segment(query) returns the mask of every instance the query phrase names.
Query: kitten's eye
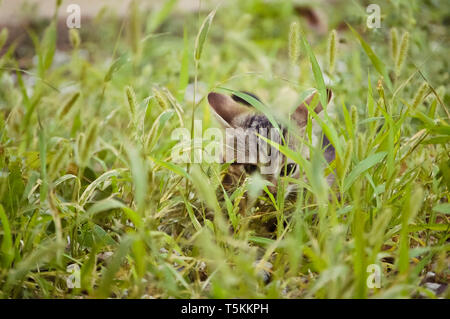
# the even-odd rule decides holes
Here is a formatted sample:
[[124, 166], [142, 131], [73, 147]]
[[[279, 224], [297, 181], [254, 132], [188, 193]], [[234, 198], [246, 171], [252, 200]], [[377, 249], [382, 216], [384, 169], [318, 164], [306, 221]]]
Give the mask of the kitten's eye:
[[280, 176], [287, 176], [291, 175], [296, 171], [297, 165], [294, 163], [290, 163], [286, 165], [286, 168], [284, 167], [281, 169]]
[[258, 167], [256, 166], [258, 165], [250, 164], [244, 164], [244, 168], [247, 174], [251, 174], [256, 171]]

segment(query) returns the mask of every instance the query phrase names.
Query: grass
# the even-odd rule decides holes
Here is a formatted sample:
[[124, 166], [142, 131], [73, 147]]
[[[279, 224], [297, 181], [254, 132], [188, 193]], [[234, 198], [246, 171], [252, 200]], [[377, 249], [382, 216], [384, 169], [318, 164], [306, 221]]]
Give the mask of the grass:
[[[168, 0], [162, 8], [147, 14], [134, 2], [123, 22], [105, 10], [78, 31], [70, 31], [71, 48], [63, 53], [64, 63], [58, 62], [56, 19], [43, 29], [29, 29], [35, 58], [25, 66], [17, 57], [15, 42], [7, 42], [0, 58], [0, 298], [235, 298], [449, 298], [449, 289], [438, 294], [425, 284], [426, 273], [433, 272], [437, 283], [448, 284], [449, 272], [450, 155], [448, 28], [448, 1], [425, 2], [419, 5], [405, 0], [382, 4], [382, 29], [366, 29], [365, 1], [343, 1], [331, 6], [319, 6], [329, 15], [329, 34], [315, 34], [290, 2], [235, 1], [224, 3], [211, 13], [181, 14], [173, 12], [175, 1]], [[255, 92], [273, 111], [294, 106], [313, 87], [319, 89], [319, 100], [326, 99], [326, 87], [331, 87], [336, 97], [322, 119], [312, 114], [337, 149], [337, 159], [328, 167], [322, 165], [323, 155], [304, 140], [312, 155], [311, 162], [280, 144], [280, 150], [301, 166], [304, 179], [283, 179], [276, 196], [269, 193], [262, 179], [247, 179], [230, 192], [220, 184], [228, 165], [202, 163], [189, 165], [173, 163], [170, 156], [176, 142], [169, 137], [179, 127], [193, 128], [194, 119], [202, 120], [203, 128], [217, 127], [204, 96], [217, 88]], [[381, 287], [368, 288], [368, 266], [374, 264], [381, 267]], [[295, 199], [285, 199], [281, 188], [288, 183], [297, 183], [303, 189]], [[336, 173], [336, 184], [329, 189], [324, 178], [331, 171]], [[79, 287], [69, 285], [75, 278], [79, 279]], [[307, 136], [313, 131], [309, 120]]]

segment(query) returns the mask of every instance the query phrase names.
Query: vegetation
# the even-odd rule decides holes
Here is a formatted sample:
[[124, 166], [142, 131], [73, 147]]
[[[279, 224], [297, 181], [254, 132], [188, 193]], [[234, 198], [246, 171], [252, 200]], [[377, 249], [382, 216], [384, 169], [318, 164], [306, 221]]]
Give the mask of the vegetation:
[[[0, 86], [0, 294], [1, 298], [338, 298], [449, 298], [449, 290], [437, 292], [426, 285], [427, 273], [434, 273], [434, 281], [445, 288], [449, 277], [450, 152], [449, 93], [449, 1], [385, 1], [381, 6], [381, 29], [367, 29], [367, 1], [320, 2], [313, 7], [329, 19], [326, 33], [316, 31], [296, 9], [296, 1], [227, 1], [211, 12], [175, 13], [176, 1], [167, 0], [161, 8], [146, 13], [133, 1], [123, 21], [106, 9], [78, 30], [61, 27], [57, 17], [65, 17], [63, 7], [45, 27], [28, 28], [27, 36], [33, 41], [33, 60], [18, 59], [18, 44], [7, 40], [7, 28], [1, 29]], [[276, 196], [269, 193], [263, 179], [249, 178], [232, 190], [223, 189], [221, 182], [229, 164], [182, 164], [171, 161], [171, 153], [177, 142], [169, 137], [179, 127], [193, 128], [194, 119], [202, 120], [202, 129], [218, 127], [205, 99], [206, 93], [221, 88], [253, 92], [261, 98], [271, 111], [296, 106], [313, 87], [326, 99], [326, 87], [332, 88], [335, 102], [318, 122], [336, 148], [337, 157], [330, 167], [323, 166], [323, 155], [305, 140], [313, 155], [310, 162], [280, 145], [280, 150], [302, 166], [302, 179], [294, 180], [284, 177]], [[381, 266], [381, 287], [367, 286], [369, 264]], [[298, 183], [302, 189], [296, 198], [284, 199], [282, 188], [287, 183]], [[337, 183], [329, 189], [324, 181], [327, 173], [335, 171]], [[60, 50], [60, 37], [69, 39], [70, 49]]]

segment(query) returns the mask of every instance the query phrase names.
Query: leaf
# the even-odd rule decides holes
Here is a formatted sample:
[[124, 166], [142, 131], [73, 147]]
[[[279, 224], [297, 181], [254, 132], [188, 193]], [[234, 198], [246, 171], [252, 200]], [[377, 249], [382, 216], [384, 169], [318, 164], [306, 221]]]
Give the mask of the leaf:
[[170, 170], [178, 175], [179, 175], [188, 179], [191, 179], [190, 175], [181, 167], [169, 162], [163, 161], [162, 161], [151, 156], [149, 156], [150, 159], [157, 164]]
[[2, 258], [1, 257], [3, 267], [7, 270], [10, 266], [14, 258], [14, 252], [13, 248], [12, 235], [7, 215], [6, 215], [3, 207], [0, 203], [0, 219], [3, 232], [2, 242], [0, 247]]
[[426, 139], [421, 142], [421, 144], [446, 144], [449, 142], [449, 138], [448, 136], [440, 135], [441, 136], [436, 136]]
[[387, 153], [388, 152], [380, 152], [372, 155], [368, 157], [362, 161], [358, 163], [350, 173], [345, 179], [344, 183], [344, 187], [343, 191], [346, 192], [352, 185], [356, 179], [369, 169], [379, 163], [386, 157]]
[[202, 170], [199, 165], [193, 165], [191, 173], [191, 180], [199, 195], [210, 209], [217, 213], [221, 212], [220, 206], [217, 199], [214, 188], [209, 180]]
[[197, 219], [193, 210], [190, 203], [188, 202], [184, 196], [183, 195], [183, 199], [187, 210], [190, 218], [193, 225], [196, 230], [197, 231], [201, 230], [202, 226], [201, 225]]
[[312, 69], [317, 87], [319, 94], [320, 100], [324, 110], [324, 112], [326, 112], [327, 104], [327, 100], [328, 100], [326, 88], [321, 69], [320, 68], [316, 58], [308, 42], [303, 34], [302, 35], [301, 39], [302, 37], [303, 44], [309, 57]]
[[398, 258], [398, 269], [401, 275], [403, 275], [407, 273], [409, 269], [409, 251], [410, 247], [409, 242], [409, 229], [408, 224], [414, 219], [422, 205], [423, 201], [423, 190], [418, 187], [417, 187], [412, 194], [411, 189], [409, 189], [405, 196], [406, 196], [403, 206], [401, 218], [401, 228], [399, 241]]
[[335, 147], [337, 154], [343, 154], [339, 136], [335, 127], [332, 122], [325, 111], [325, 121], [321, 118], [318, 115], [314, 110], [314, 109], [317, 104], [317, 97], [315, 96], [309, 105], [305, 103], [304, 105], [307, 107], [309, 113], [313, 118], [319, 125], [329, 140], [331, 144]]
[[14, 269], [11, 269], [8, 273], [8, 277], [5, 289], [2, 286], [2, 291], [8, 291], [9, 287], [13, 286], [19, 281], [23, 279], [31, 270], [38, 268], [45, 264], [52, 259], [56, 257], [57, 253], [61, 249], [65, 248], [55, 241], [46, 240], [48, 241], [41, 242], [39, 246], [38, 246], [22, 258], [18, 263], [14, 265]]
[[171, 119], [175, 112], [176, 111], [170, 110], [168, 110], [161, 113], [157, 120], [159, 124], [158, 127], [157, 133], [157, 137], [159, 137], [166, 123]]
[[100, 242], [101, 245], [107, 245], [114, 246], [118, 244], [116, 242], [103, 228], [96, 224], [95, 223], [92, 230], [95, 239]]
[[64, 182], [70, 179], [77, 179], [77, 176], [76, 176], [72, 174], [67, 174], [63, 176], [62, 176], [56, 180], [53, 184], [53, 187], [55, 187]]
[[[265, 115], [268, 119], [272, 126], [276, 128], [280, 133], [282, 131], [281, 130], [272, 112], [268, 106], [263, 103], [252, 96], [242, 92], [222, 87], [218, 87], [221, 89], [230, 92], [238, 97], [243, 99]], [[282, 133], [279, 135], [283, 137]]]
[[444, 214], [449, 215], [450, 213], [450, 203], [443, 203], [445, 204], [440, 204], [433, 207], [433, 211]]
[[141, 216], [133, 210], [121, 202], [111, 198], [109, 198], [104, 200], [97, 202], [89, 208], [86, 214], [85, 213], [79, 221], [82, 222], [87, 219], [89, 219], [94, 215], [101, 212], [116, 209], [122, 209], [134, 225], [139, 228], [143, 225], [143, 221]]
[[134, 266], [139, 279], [141, 279], [144, 277], [146, 269], [146, 254], [145, 243], [143, 239], [139, 238], [141, 236], [137, 236], [134, 240], [132, 245], [132, 249], [134, 261]]
[[121, 239], [121, 241], [119, 246], [116, 250], [114, 254], [110, 259], [108, 264], [106, 268], [103, 272], [101, 277], [101, 281], [97, 292], [98, 296], [105, 298], [109, 296], [111, 291], [111, 286], [113, 282], [115, 275], [119, 270], [123, 261], [127, 255], [131, 247], [133, 241], [131, 237], [127, 236]]
[[46, 28], [43, 39], [42, 40], [42, 44], [41, 48], [45, 49], [45, 52], [43, 58], [43, 63], [42, 67], [41, 72], [45, 72], [48, 68], [49, 69], [53, 61], [54, 54], [56, 49], [56, 41], [57, 33], [56, 26], [54, 21], [52, 21], [50, 25]]
[[359, 33], [352, 28], [350, 24], [347, 23], [347, 25], [355, 36], [357, 37], [362, 47], [374, 66], [380, 75], [382, 75], [390, 90], [392, 90], [392, 84], [388, 75], [386, 67], [384, 63], [378, 57], [374, 52], [370, 46], [366, 43]]
[[200, 60], [204, 45], [213, 19], [216, 12], [216, 8], [214, 10], [210, 12], [208, 16], [206, 17], [201, 26], [195, 42], [195, 52], [194, 56], [196, 61], [198, 62]]
[[[7, 28], [2, 28], [2, 31], [0, 33], [0, 51], [1, 51], [4, 45], [5, 44], [8, 37], [8, 33], [9, 33]], [[1, 5], [1, 0], [0, 3]]]
[[267, 238], [258, 236], [250, 236], [248, 240], [251, 242], [258, 244], [262, 246], [267, 246], [271, 245], [275, 243], [276, 242], [272, 239]]
[[105, 76], [104, 81], [104, 82], [108, 82], [111, 81], [113, 74], [117, 71], [125, 64], [128, 62], [128, 59], [126, 54], [124, 54], [113, 62], [109, 68]]
[[79, 200], [79, 204], [82, 208], [85, 205], [87, 201], [93, 193], [98, 186], [109, 178], [113, 176], [117, 176], [119, 175], [121, 171], [119, 170], [112, 170], [104, 173], [89, 185], [85, 190], [81, 196]]
[[439, 224], [433, 223], [435, 224], [428, 224], [410, 225], [408, 228], [408, 232], [416, 232], [425, 230], [442, 231], [449, 231], [450, 229], [450, 225], [448, 224]]
[[273, 195], [269, 190], [266, 184], [263, 188], [263, 189], [268, 196], [272, 203], [276, 211], [277, 210], [278, 212], [279, 208], [277, 204], [277, 202]]
[[138, 207], [137, 211], [142, 214], [145, 207], [145, 198], [147, 194], [148, 187], [147, 178], [147, 168], [146, 164], [141, 155], [134, 147], [128, 145], [127, 150], [133, 183], [135, 198]]
[[124, 212], [125, 212], [127, 216], [136, 227], [137, 229], [141, 228], [144, 224], [142, 217], [136, 212], [130, 208], [126, 206], [123, 206], [122, 208]]
[[43, 202], [46, 200], [48, 191], [48, 186], [47, 171], [46, 167], [47, 153], [47, 140], [45, 135], [45, 131], [42, 127], [39, 131], [39, 152], [41, 164], [41, 176], [42, 184], [40, 188], [40, 201]]
[[257, 134], [258, 137], [269, 144], [274, 147], [282, 153], [287, 157], [293, 160], [302, 167], [304, 167], [306, 172], [310, 171], [311, 163], [305, 160], [302, 155], [298, 152], [293, 151], [293, 150], [288, 147], [279, 144], [264, 137], [264, 136]]
[[172, 117], [174, 115], [175, 111], [170, 109], [163, 112], [162, 112], [154, 122], [147, 137], [146, 145], [147, 144], [148, 145], [148, 149], [151, 151], [157, 142], [166, 124]]
[[96, 259], [97, 249], [93, 248], [89, 254], [88, 260], [84, 262], [80, 270], [80, 275], [81, 287], [82, 289], [86, 289], [90, 292], [92, 288], [93, 282], [92, 277], [95, 269], [96, 263]]
[[105, 211], [121, 208], [125, 207], [126, 206], [122, 203], [114, 199], [110, 198], [97, 202], [93, 205], [87, 210], [87, 214], [89, 215], [89, 218], [98, 213]]

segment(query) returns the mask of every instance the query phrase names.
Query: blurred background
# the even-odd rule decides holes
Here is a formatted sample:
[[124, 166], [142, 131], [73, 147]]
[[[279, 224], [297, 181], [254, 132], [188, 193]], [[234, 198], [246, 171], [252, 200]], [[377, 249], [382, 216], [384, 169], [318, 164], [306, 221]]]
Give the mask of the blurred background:
[[[220, 1], [206, 0], [125, 1], [73, 0], [0, 0], [0, 197], [2, 226], [9, 220], [11, 231], [3, 230], [0, 251], [0, 297], [51, 298], [59, 297], [232, 298], [342, 298], [439, 296], [449, 283], [448, 228], [448, 201], [450, 182], [448, 142], [450, 46], [450, 0], [401, 0], [379, 1], [380, 28], [370, 28], [367, 22], [373, 0], [222, 0], [212, 21], [207, 17]], [[329, 127], [335, 126], [342, 147], [338, 188], [329, 206], [321, 179], [324, 173], [317, 160], [310, 170], [315, 182], [296, 200], [261, 197], [262, 204], [252, 204], [242, 216], [237, 213], [248, 184], [240, 186], [226, 202], [220, 183], [227, 166], [202, 164], [204, 172], [192, 170], [194, 178], [187, 178], [183, 167], [171, 163], [175, 141], [169, 137], [180, 127], [190, 128], [193, 118], [202, 120], [203, 129], [217, 126], [205, 96], [221, 87], [254, 93], [275, 110], [292, 109], [311, 87], [331, 87], [337, 111]], [[366, 264], [378, 263], [384, 268], [383, 287], [377, 291], [366, 288]], [[75, 263], [81, 267], [81, 289], [67, 287], [67, 267]], [[212, 224], [209, 214], [220, 205], [230, 218], [230, 224]], [[66, 11], [72, 3], [80, 6], [80, 29], [67, 27], [72, 13]], [[262, 193], [263, 182], [254, 184], [254, 194]], [[269, 276], [261, 276], [258, 267], [265, 267]], [[416, 213], [413, 228], [406, 227]], [[434, 291], [419, 288], [430, 283]]]

